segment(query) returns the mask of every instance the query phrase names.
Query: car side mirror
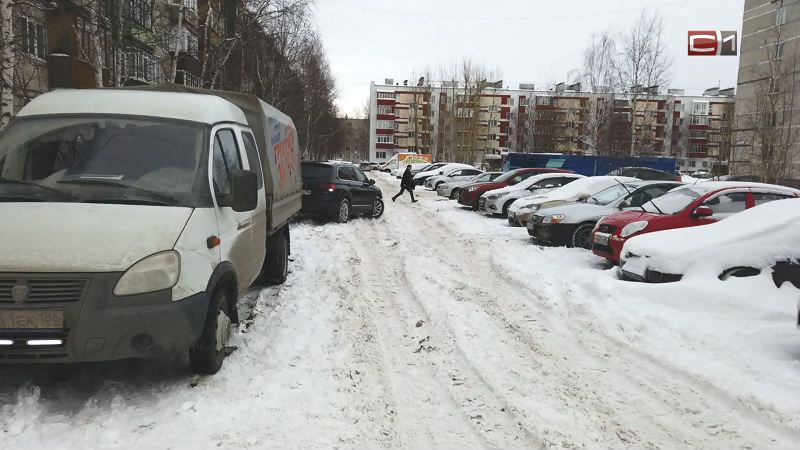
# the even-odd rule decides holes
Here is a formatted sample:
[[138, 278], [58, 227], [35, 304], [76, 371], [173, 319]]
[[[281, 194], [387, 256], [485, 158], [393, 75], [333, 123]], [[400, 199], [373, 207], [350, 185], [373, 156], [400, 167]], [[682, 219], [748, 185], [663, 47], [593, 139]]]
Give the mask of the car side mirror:
[[696, 218], [708, 217], [713, 216], [714, 212], [713, 211], [710, 207], [704, 206], [699, 206], [693, 211], [692, 216]]
[[584, 201], [588, 200], [591, 196], [592, 195], [587, 192], [581, 192], [580, 194], [579, 192], [578, 199], [580, 201]]
[[444, 172], [443, 171], [439, 171], [439, 173], [441, 176]]
[[255, 210], [258, 204], [258, 198], [257, 177], [254, 172], [246, 170], [231, 170], [231, 193], [226, 197], [220, 206], [230, 206], [235, 212], [245, 212]]
[[371, 186], [376, 184], [374, 183], [376, 183], [374, 179], [369, 179], [368, 184]]

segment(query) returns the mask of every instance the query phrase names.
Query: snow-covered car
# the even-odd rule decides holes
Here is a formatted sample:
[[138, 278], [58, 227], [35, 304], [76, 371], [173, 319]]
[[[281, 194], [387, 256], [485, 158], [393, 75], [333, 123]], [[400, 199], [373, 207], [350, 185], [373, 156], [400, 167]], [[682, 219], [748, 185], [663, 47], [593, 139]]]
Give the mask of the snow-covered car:
[[466, 186], [473, 184], [491, 182], [503, 174], [503, 172], [485, 172], [480, 175], [473, 177], [469, 179], [448, 181], [442, 184], [437, 187], [437, 194], [454, 200], [457, 199], [461, 189]]
[[509, 207], [518, 199], [535, 195], [542, 195], [566, 185], [578, 179], [586, 177], [576, 174], [552, 173], [543, 173], [529, 178], [515, 185], [488, 191], [481, 196], [478, 203], [479, 211], [485, 212], [494, 215], [499, 214], [503, 216], [507, 215]]
[[[405, 170], [405, 165], [399, 168], [392, 170], [391, 174], [396, 178], [401, 179]], [[410, 164], [412, 173], [416, 170], [420, 170], [431, 165], [427, 163], [421, 163], [419, 164]]]
[[625, 183], [639, 180], [635, 178], [616, 176], [598, 176], [582, 178], [546, 194], [529, 196], [515, 201], [508, 209], [508, 222], [513, 226], [527, 226], [534, 213], [541, 209], [561, 205], [566, 203], [585, 200], [607, 188], [620, 182]]
[[412, 175], [416, 175], [418, 173], [425, 171], [429, 171], [433, 170], [438, 169], [448, 164], [449, 163], [443, 162], [439, 162], [441, 163], [434, 163], [425, 165], [421, 167], [412, 168]]
[[430, 177], [425, 181], [425, 187], [432, 190], [436, 190], [440, 184], [450, 181], [460, 181], [467, 180], [479, 175], [483, 174], [483, 171], [475, 168], [451, 168], [444, 172], [443, 174]]
[[533, 220], [536, 224], [533, 236], [536, 240], [556, 245], [590, 249], [592, 242], [592, 232], [597, 222], [605, 216], [629, 209], [637, 209], [651, 199], [657, 198], [682, 184], [675, 181], [636, 181], [632, 182], [615, 184], [592, 196], [585, 202], [575, 202], [549, 208], [535, 214]]
[[[678, 281], [685, 277], [726, 279], [732, 276], [743, 276], [754, 275], [781, 262], [797, 261], [800, 256], [800, 246], [796, 245], [800, 240], [800, 199], [784, 199], [767, 202], [734, 215], [724, 220], [701, 226], [660, 231], [641, 235], [629, 239], [624, 245], [621, 260], [621, 271], [624, 277], [632, 280], [652, 282], [665, 282]], [[775, 270], [776, 282], [789, 281], [797, 282], [797, 278], [783, 266], [780, 271]]]
[[417, 173], [413, 178], [415, 185], [423, 185], [427, 178], [438, 175], [442, 175], [447, 171], [457, 168], [475, 168], [472, 166], [467, 164], [457, 163], [450, 163], [435, 169]]

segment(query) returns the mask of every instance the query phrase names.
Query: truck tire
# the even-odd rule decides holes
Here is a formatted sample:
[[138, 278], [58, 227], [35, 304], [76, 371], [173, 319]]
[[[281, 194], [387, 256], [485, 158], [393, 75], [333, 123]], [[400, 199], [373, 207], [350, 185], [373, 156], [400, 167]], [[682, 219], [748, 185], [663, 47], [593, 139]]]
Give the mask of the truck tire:
[[289, 243], [287, 237], [289, 230], [285, 228], [269, 237], [267, 244], [267, 253], [264, 266], [262, 270], [264, 280], [269, 284], [276, 285], [282, 284], [286, 281], [288, 274]]
[[226, 289], [222, 288], [217, 288], [212, 295], [208, 313], [205, 322], [203, 331], [197, 344], [189, 350], [189, 357], [191, 369], [198, 374], [212, 375], [219, 371], [226, 355], [226, 348], [232, 332], [232, 323], [229, 313]]

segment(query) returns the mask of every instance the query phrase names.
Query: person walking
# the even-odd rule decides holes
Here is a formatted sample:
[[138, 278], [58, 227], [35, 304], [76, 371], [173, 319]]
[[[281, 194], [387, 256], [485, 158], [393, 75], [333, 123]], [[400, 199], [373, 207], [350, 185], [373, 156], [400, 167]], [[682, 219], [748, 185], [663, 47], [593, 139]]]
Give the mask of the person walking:
[[407, 191], [410, 195], [413, 204], [418, 201], [414, 198], [413, 192], [414, 188], [413, 176], [411, 172], [411, 166], [407, 165], [403, 174], [401, 182], [401, 189], [399, 193], [392, 197], [392, 201], [395, 202], [397, 198]]

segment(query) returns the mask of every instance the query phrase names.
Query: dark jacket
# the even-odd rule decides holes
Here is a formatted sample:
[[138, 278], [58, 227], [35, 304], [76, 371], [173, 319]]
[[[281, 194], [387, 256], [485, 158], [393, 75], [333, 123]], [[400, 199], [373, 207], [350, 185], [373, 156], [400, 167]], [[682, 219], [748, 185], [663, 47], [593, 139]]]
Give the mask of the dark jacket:
[[408, 190], [414, 190], [413, 176], [410, 170], [405, 170], [402, 177], [401, 186], [404, 187]]

